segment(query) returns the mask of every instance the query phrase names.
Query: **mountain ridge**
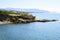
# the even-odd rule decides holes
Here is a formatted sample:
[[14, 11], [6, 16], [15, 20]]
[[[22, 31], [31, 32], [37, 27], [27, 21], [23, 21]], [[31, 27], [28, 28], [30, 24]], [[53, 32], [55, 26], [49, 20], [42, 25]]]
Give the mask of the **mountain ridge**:
[[32, 12], [37, 13], [35, 12], [40, 13], [49, 12], [49, 11], [37, 9], [28, 9], [16, 8], [0, 8], [0, 9], [4, 10], [8, 10], [17, 11], [27, 12], [31, 12], [34, 13]]

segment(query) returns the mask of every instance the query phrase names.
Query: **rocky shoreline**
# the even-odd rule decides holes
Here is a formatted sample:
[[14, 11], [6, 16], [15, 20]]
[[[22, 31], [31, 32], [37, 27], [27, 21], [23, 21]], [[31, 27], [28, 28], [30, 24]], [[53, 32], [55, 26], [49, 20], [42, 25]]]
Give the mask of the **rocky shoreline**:
[[39, 22], [50, 22], [59, 21], [54, 19], [52, 20], [43, 19], [41, 20], [36, 20], [36, 17], [32, 15], [31, 16], [28, 12], [24, 12], [14, 11], [3, 10], [0, 10], [0, 24], [4, 24], [15, 23], [26, 23]]
[[32, 21], [24, 20], [26, 21], [20, 20], [22, 21], [12, 22], [7, 21], [1, 22], [0, 20], [0, 24], [8, 24], [15, 23], [13, 24], [20, 23], [27, 23], [38, 22], [54, 22], [58, 20], [36, 20]]
[[59, 20], [46, 20], [42, 19], [44, 20], [23, 20], [25, 21], [21, 20], [13, 23], [27, 23], [38, 22], [54, 22]]

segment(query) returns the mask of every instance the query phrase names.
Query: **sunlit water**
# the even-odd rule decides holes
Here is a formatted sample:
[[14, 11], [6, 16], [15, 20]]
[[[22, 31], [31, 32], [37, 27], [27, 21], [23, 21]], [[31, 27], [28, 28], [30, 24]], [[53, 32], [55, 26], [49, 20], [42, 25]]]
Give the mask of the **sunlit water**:
[[[47, 22], [47, 23], [42, 23], [42, 22], [34, 22], [34, 23], [28, 23], [28, 24], [2, 24], [2, 25], [0, 25], [0, 40], [60, 40], [60, 22]], [[48, 13], [46, 13], [44, 14], [44, 13], [33, 13], [33, 15], [37, 16], [37, 19], [41, 18], [41, 19], [59, 19], [60, 18], [60, 14], [48, 14]], [[38, 18], [38, 17], [40, 17]]]

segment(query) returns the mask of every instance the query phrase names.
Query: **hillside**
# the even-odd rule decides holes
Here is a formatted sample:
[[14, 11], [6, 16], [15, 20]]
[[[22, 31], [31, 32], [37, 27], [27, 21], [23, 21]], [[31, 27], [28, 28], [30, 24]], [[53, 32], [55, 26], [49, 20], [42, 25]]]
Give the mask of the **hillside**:
[[17, 23], [17, 22], [21, 22], [27, 20], [34, 20], [35, 18], [36, 17], [31, 15], [27, 12], [23, 12], [15, 11], [4, 10], [0, 10], [0, 21], [7, 21]]

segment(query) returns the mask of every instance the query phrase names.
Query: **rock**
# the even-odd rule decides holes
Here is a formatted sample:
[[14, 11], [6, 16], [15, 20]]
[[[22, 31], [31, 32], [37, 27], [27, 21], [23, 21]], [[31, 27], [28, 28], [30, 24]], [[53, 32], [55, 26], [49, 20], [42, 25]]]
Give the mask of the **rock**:
[[58, 21], [56, 20], [48, 20], [42, 19], [44, 20], [36, 20], [33, 22], [49, 22]]

